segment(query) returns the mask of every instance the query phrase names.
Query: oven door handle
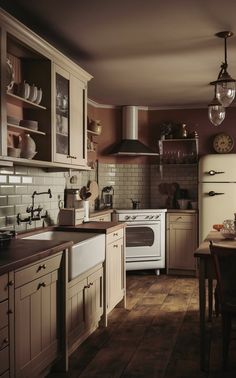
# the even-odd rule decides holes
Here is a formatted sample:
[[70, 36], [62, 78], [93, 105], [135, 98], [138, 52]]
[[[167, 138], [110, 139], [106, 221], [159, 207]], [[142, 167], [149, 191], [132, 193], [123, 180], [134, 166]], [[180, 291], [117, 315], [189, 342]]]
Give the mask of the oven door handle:
[[156, 225], [160, 224], [160, 221], [149, 221], [144, 223], [143, 221], [141, 222], [136, 221], [128, 222], [126, 220], [125, 224], [126, 222], [127, 226], [142, 226], [147, 227], [149, 225]]

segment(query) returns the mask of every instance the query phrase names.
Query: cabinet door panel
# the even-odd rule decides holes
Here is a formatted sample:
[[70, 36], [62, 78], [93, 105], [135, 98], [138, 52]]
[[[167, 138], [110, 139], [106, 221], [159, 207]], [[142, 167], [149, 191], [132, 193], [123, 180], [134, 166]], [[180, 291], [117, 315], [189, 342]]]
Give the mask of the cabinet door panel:
[[8, 301], [3, 301], [5, 302], [0, 303], [0, 329], [6, 326], [7, 326], [8, 322]]
[[123, 238], [118, 240], [113, 243], [108, 245], [107, 255], [108, 289], [108, 308], [109, 310], [113, 309], [116, 305], [123, 297], [123, 290], [124, 286], [123, 277], [124, 262], [123, 245]]
[[0, 351], [0, 374], [4, 373], [9, 367], [9, 348], [7, 347], [1, 350]]
[[168, 269], [195, 270], [195, 259], [193, 255], [195, 249], [197, 244], [197, 238], [196, 221], [195, 216], [185, 216], [177, 215], [175, 216], [171, 215], [170, 219], [175, 221], [169, 223], [168, 240]]
[[69, 310], [68, 311], [68, 329], [69, 333], [73, 332], [77, 329], [78, 334], [80, 334], [85, 328], [85, 320], [84, 299], [84, 289], [87, 284], [87, 280], [86, 279], [82, 279], [82, 280], [78, 282], [74, 285], [69, 288], [68, 303]]
[[8, 298], [8, 274], [3, 274], [5, 275], [0, 276], [0, 301], [4, 301], [3, 300]]
[[20, 371], [25, 368], [31, 363], [32, 359], [38, 356], [56, 340], [56, 336], [57, 318], [52, 316], [56, 314], [57, 300], [56, 302], [57, 286], [56, 282], [57, 278], [57, 272], [53, 272], [15, 290], [15, 331], [16, 359], [16, 371]]
[[77, 78], [72, 75], [70, 77], [70, 126], [71, 124], [70, 133], [70, 153], [73, 157], [70, 163], [77, 165], [86, 165], [86, 156], [85, 139], [86, 129], [85, 124], [86, 120], [85, 115], [85, 88], [82, 82]]
[[99, 270], [92, 274], [88, 277], [88, 288], [86, 288], [85, 293], [85, 297], [86, 305], [85, 310], [86, 326], [88, 329], [93, 327], [97, 325], [98, 321], [99, 321], [103, 311], [103, 276], [102, 269], [99, 269]]

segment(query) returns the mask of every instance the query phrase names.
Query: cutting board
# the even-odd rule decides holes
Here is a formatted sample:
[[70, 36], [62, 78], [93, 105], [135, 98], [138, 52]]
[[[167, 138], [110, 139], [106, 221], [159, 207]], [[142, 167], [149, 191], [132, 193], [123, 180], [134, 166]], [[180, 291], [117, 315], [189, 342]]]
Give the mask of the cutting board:
[[90, 181], [88, 186], [89, 190], [89, 191], [91, 194], [90, 198], [89, 199], [90, 202], [95, 201], [95, 200], [98, 196], [99, 194], [99, 190], [97, 182], [93, 180], [94, 181]]

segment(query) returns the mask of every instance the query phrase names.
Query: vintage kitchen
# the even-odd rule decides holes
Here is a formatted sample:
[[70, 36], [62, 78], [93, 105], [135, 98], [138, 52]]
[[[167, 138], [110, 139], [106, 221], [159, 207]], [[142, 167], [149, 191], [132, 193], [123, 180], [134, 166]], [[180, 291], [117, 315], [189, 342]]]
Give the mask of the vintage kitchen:
[[[0, 206], [0, 377], [27, 377], [46, 376], [52, 368], [71, 372], [71, 358], [97, 331], [110, 330], [121, 312], [132, 311], [133, 287], [138, 288], [136, 301], [149, 283], [161, 287], [163, 296], [165, 282], [171, 282], [184, 287], [182, 295], [191, 286], [196, 295], [197, 285], [195, 252], [199, 244], [199, 212], [198, 191], [199, 159], [205, 155], [234, 151], [233, 130], [236, 111], [234, 107], [227, 108], [227, 120], [222, 134], [209, 123], [206, 108], [196, 106], [185, 108], [159, 108], [148, 106], [103, 104], [89, 98], [89, 89], [94, 77], [57, 48], [4, 10], [0, 8], [1, 51]], [[229, 146], [229, 151], [218, 151], [221, 142]], [[90, 373], [86, 376], [96, 376], [96, 372]], [[89, 363], [80, 370], [88, 368]]]

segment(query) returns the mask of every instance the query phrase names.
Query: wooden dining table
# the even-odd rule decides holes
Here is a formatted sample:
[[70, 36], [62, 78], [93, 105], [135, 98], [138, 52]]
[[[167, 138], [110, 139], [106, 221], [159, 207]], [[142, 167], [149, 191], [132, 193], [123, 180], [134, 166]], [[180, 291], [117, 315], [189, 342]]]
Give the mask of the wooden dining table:
[[[207, 321], [211, 322], [212, 318], [213, 300], [213, 281], [215, 277], [213, 262], [210, 252], [209, 245], [210, 240], [214, 243], [219, 245], [231, 247], [236, 247], [236, 240], [232, 239], [225, 239], [220, 232], [216, 231], [211, 231], [207, 236], [205, 240], [201, 243], [194, 253], [194, 257], [197, 258], [198, 264], [199, 294], [199, 304], [200, 326], [200, 362], [201, 370], [206, 371], [208, 368], [209, 362], [208, 347], [206, 331], [206, 327]], [[206, 308], [207, 300], [208, 298], [208, 316], [206, 316]], [[206, 299], [206, 283], [208, 286], [208, 295]]]

